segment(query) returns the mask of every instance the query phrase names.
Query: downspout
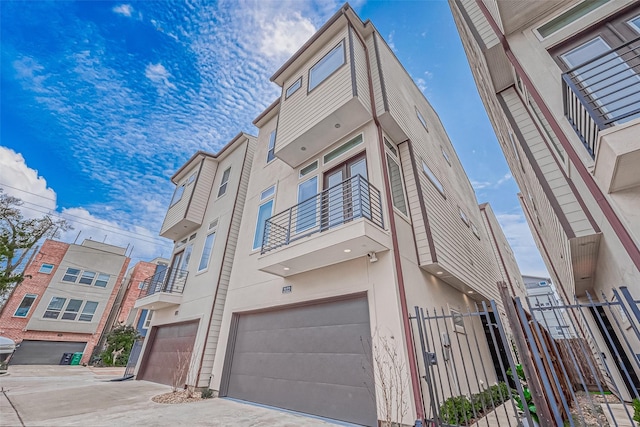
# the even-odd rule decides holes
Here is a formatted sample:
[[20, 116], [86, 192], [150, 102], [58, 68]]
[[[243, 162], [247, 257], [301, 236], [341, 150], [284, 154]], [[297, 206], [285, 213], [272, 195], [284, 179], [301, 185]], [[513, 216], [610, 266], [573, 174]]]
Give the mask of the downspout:
[[[417, 364], [411, 331], [411, 326], [407, 309], [406, 294], [403, 274], [399, 251], [399, 246], [396, 231], [396, 227], [390, 188], [387, 165], [382, 157], [382, 168], [385, 193], [385, 198], [389, 215], [389, 223], [391, 234], [393, 248], [394, 260], [399, 291], [403, 326], [407, 350], [412, 389], [414, 397], [414, 403], [416, 407], [417, 419], [424, 420], [424, 411], [421, 396], [420, 378], [417, 369]], [[347, 14], [343, 12], [346, 19], [363, 46], [366, 58], [367, 73], [372, 117], [377, 129], [378, 141], [380, 153], [384, 156], [385, 152], [383, 138], [382, 127], [378, 120], [377, 115], [374, 95], [369, 52], [366, 44], [364, 40], [355, 28]]]
[[508, 42], [482, 0], [475, 1], [501, 43], [509, 60], [549, 123], [568, 156], [607, 220], [635, 266], [640, 272], [640, 250], [633, 239], [590, 173], [586, 168], [558, 123], [522, 66], [511, 50]]

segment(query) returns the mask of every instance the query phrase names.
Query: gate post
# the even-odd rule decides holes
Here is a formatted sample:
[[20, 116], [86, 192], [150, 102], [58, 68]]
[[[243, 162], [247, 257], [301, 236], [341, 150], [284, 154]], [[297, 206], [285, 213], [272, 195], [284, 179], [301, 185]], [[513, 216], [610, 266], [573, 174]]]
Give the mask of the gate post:
[[526, 319], [520, 319], [515, 309], [514, 304], [508, 292], [507, 286], [505, 282], [501, 281], [497, 283], [505, 310], [507, 318], [510, 324], [518, 351], [521, 356], [522, 365], [533, 400], [539, 417], [540, 425], [545, 426], [550, 426], [554, 425], [554, 418], [553, 418], [537, 374], [525, 337], [522, 327], [522, 321], [526, 322]]

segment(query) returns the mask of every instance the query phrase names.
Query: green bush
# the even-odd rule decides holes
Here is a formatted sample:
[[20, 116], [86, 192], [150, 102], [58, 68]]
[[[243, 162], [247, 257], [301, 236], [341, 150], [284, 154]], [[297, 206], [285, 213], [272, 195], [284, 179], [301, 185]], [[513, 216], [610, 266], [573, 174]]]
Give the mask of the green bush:
[[208, 388], [201, 392], [201, 398], [204, 399], [208, 399], [213, 397], [213, 390]]
[[451, 397], [444, 401], [443, 405], [440, 408], [440, 414], [444, 422], [450, 424], [458, 425], [465, 423], [473, 418], [473, 411], [472, 404], [466, 396], [459, 396], [455, 397]]
[[[100, 355], [102, 363], [107, 366], [126, 366], [132, 346], [139, 336], [137, 330], [131, 326], [119, 325], [107, 334], [106, 344], [106, 348]], [[123, 350], [116, 360], [113, 360], [113, 352], [121, 350], [122, 348]]]
[[640, 399], [633, 399], [632, 403], [634, 411], [633, 421], [640, 422]]

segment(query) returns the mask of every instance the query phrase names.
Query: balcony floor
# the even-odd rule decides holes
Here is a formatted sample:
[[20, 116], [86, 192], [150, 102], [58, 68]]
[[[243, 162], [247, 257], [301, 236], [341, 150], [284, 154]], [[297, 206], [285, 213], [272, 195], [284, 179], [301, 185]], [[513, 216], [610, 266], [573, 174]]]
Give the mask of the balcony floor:
[[180, 305], [182, 300], [182, 294], [170, 293], [162, 292], [158, 292], [151, 295], [139, 299], [134, 303], [134, 308], [138, 308], [156, 310], [178, 305]]

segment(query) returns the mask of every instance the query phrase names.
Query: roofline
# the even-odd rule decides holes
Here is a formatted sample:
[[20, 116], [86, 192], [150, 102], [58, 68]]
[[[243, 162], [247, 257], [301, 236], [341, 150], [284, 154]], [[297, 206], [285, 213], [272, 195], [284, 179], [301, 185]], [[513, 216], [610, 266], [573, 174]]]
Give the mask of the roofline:
[[201, 156], [206, 158], [207, 157], [216, 160], [224, 154], [243, 137], [247, 139], [252, 138], [256, 138], [255, 136], [248, 134], [244, 132], [239, 132], [233, 139], [221, 148], [218, 152], [214, 154], [200, 150], [199, 150], [186, 161], [171, 177], [171, 181], [177, 184], [174, 180], [179, 175], [183, 172], [186, 167], [190, 164], [197, 158]]
[[256, 126], [258, 126], [258, 122], [260, 121], [270, 113], [275, 107], [279, 105], [280, 101], [280, 97], [278, 97], [275, 101], [268, 106], [260, 115], [254, 119], [252, 123]]
[[306, 50], [348, 10], [353, 10], [347, 1], [339, 10], [302, 46], [271, 76], [270, 81], [274, 82], [292, 63], [296, 61], [301, 54]]

